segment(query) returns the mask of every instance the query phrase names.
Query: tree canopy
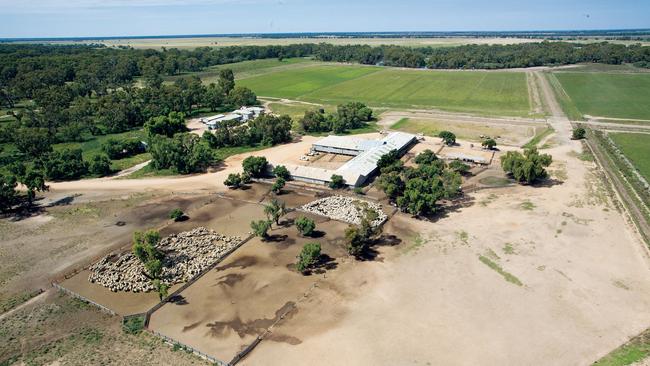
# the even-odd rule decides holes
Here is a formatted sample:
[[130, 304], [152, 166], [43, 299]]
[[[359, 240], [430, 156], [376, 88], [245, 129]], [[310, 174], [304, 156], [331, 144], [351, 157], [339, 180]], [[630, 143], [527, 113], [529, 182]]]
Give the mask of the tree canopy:
[[552, 157], [547, 154], [540, 154], [536, 148], [532, 148], [530, 149], [526, 149], [523, 154], [516, 151], [508, 151], [505, 155], [501, 157], [501, 165], [504, 171], [513, 177], [518, 182], [526, 184], [532, 184], [540, 180], [547, 178], [549, 173], [544, 169], [552, 163]]

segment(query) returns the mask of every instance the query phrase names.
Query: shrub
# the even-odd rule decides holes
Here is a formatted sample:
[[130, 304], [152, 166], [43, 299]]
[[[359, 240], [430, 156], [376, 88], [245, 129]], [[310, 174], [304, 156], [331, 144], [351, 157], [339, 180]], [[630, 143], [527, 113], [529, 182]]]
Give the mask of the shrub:
[[301, 252], [298, 257], [298, 261], [296, 265], [296, 269], [301, 272], [305, 273], [306, 270], [318, 263], [321, 255], [321, 244], [313, 242], [305, 244]]
[[144, 320], [145, 322], [144, 316], [135, 316], [127, 318], [123, 322], [123, 329], [125, 333], [134, 335], [139, 333], [143, 330], [144, 326]]
[[353, 191], [355, 191], [353, 192], [359, 195], [363, 195], [365, 194], [362, 188], [360, 187], [355, 187]]
[[179, 221], [184, 217], [184, 213], [180, 208], [176, 208], [172, 210], [169, 215], [169, 218], [174, 220], [175, 221]]
[[242, 179], [240, 175], [241, 174], [234, 173], [230, 173], [227, 178], [224, 182], [224, 186], [225, 185], [233, 189], [236, 189], [241, 187], [242, 183]]
[[335, 174], [333, 174], [330, 179], [329, 187], [333, 189], [339, 189], [345, 187], [345, 181], [342, 176]]
[[313, 233], [316, 227], [315, 221], [311, 219], [306, 217], [299, 217], [296, 221], [295, 223], [298, 230], [301, 235], [305, 236], [309, 236], [313, 235]]
[[585, 139], [586, 131], [583, 127], [580, 127], [573, 129], [572, 135], [572, 139], [577, 140]]

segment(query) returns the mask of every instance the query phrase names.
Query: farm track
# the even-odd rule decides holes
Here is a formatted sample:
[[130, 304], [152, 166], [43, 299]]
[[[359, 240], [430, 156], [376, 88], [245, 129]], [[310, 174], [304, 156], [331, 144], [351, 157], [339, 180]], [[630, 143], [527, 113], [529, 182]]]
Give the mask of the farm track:
[[[632, 226], [636, 229], [643, 240], [647, 243], [648, 239], [647, 236], [650, 231], [650, 225], [644, 216], [643, 209], [637, 205], [637, 201], [633, 198], [621, 176], [616, 172], [618, 171], [608, 155], [596, 141], [590, 129], [588, 129], [589, 132], [586, 141], [587, 145], [595, 156], [597, 164], [601, 167], [614, 187], [618, 198], [623, 204], [632, 221]], [[543, 96], [552, 115], [552, 117], [549, 121], [556, 131], [561, 139], [567, 142], [571, 136], [571, 123], [563, 112], [547, 79], [544, 75], [538, 75]], [[592, 126], [595, 123], [585, 123]], [[627, 128], [630, 125], [622, 125]]]

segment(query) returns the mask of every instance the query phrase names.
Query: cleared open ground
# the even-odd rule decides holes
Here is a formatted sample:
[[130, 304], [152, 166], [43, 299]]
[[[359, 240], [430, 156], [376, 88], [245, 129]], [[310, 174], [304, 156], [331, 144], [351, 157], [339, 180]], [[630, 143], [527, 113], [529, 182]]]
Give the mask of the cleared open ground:
[[580, 114], [598, 117], [650, 120], [650, 73], [621, 73], [587, 72], [574, 73], [570, 72], [559, 72], [552, 75], [558, 79], [570, 99], [570, 103], [577, 109]]
[[438, 108], [452, 111], [471, 112], [484, 114], [514, 116], [527, 116], [530, 111], [525, 72], [505, 72], [441, 71], [396, 69], [367, 66], [322, 65], [289, 70], [242, 79], [240, 84], [249, 87], [261, 96], [295, 99], [326, 104], [337, 104], [355, 100], [377, 107], [416, 108]]
[[593, 164], [573, 158], [569, 145], [550, 149], [556, 161], [551, 168], [556, 183], [545, 187], [511, 187], [482, 191], [471, 195], [464, 204], [432, 223], [416, 220], [401, 214], [391, 218], [384, 231], [404, 240], [398, 246], [382, 249], [382, 261], [341, 268], [327, 277], [336, 279], [320, 286], [303, 302], [299, 304], [295, 313], [273, 329], [273, 338], [292, 339], [293, 343], [264, 341], [243, 361], [244, 365], [271, 364], [381, 364], [526, 365], [530, 364], [583, 365], [591, 363], [644, 329], [650, 320], [650, 273], [645, 249], [626, 228], [626, 224], [609, 200], [602, 184], [593, 172]]

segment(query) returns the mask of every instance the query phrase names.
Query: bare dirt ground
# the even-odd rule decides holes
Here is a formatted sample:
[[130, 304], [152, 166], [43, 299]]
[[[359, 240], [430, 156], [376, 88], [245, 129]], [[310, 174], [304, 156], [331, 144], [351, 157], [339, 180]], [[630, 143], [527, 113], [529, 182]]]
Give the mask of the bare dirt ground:
[[[348, 225], [316, 216], [299, 213], [291, 213], [281, 222], [292, 221], [299, 216], [310, 216], [317, 222], [317, 230], [323, 233], [314, 238], [298, 237], [295, 227], [280, 227], [270, 231], [271, 239], [265, 241], [255, 238], [245, 244], [236, 252], [182, 293], [172, 302], [167, 304], [153, 314], [150, 324], [151, 329], [184, 343], [224, 361], [228, 361], [293, 308], [318, 280], [339, 266], [341, 261], [349, 261], [345, 251], [343, 232]], [[316, 273], [306, 277], [294, 270], [296, 258], [306, 242], [319, 242], [328, 259]], [[295, 344], [300, 341], [290, 336], [277, 337], [273, 335], [267, 339], [271, 342], [282, 344]]]
[[[593, 164], [580, 161], [568, 154], [580, 145], [568, 144], [550, 150], [556, 161], [551, 169], [561, 178], [544, 187], [513, 187], [480, 191], [471, 195], [470, 204], [448, 213], [434, 222], [418, 221], [400, 214], [391, 219], [385, 230], [406, 241], [382, 262], [355, 266], [346, 273], [339, 273], [334, 285], [319, 287], [289, 320], [281, 322], [273, 331], [274, 336], [299, 338], [300, 344], [284, 344], [264, 341], [241, 363], [248, 365], [267, 364], [454, 364], [458, 365], [491, 364], [588, 364], [645, 328], [650, 320], [650, 275], [646, 250], [631, 232], [592, 172]], [[520, 287], [480, 260], [484, 256], [522, 283]]]

